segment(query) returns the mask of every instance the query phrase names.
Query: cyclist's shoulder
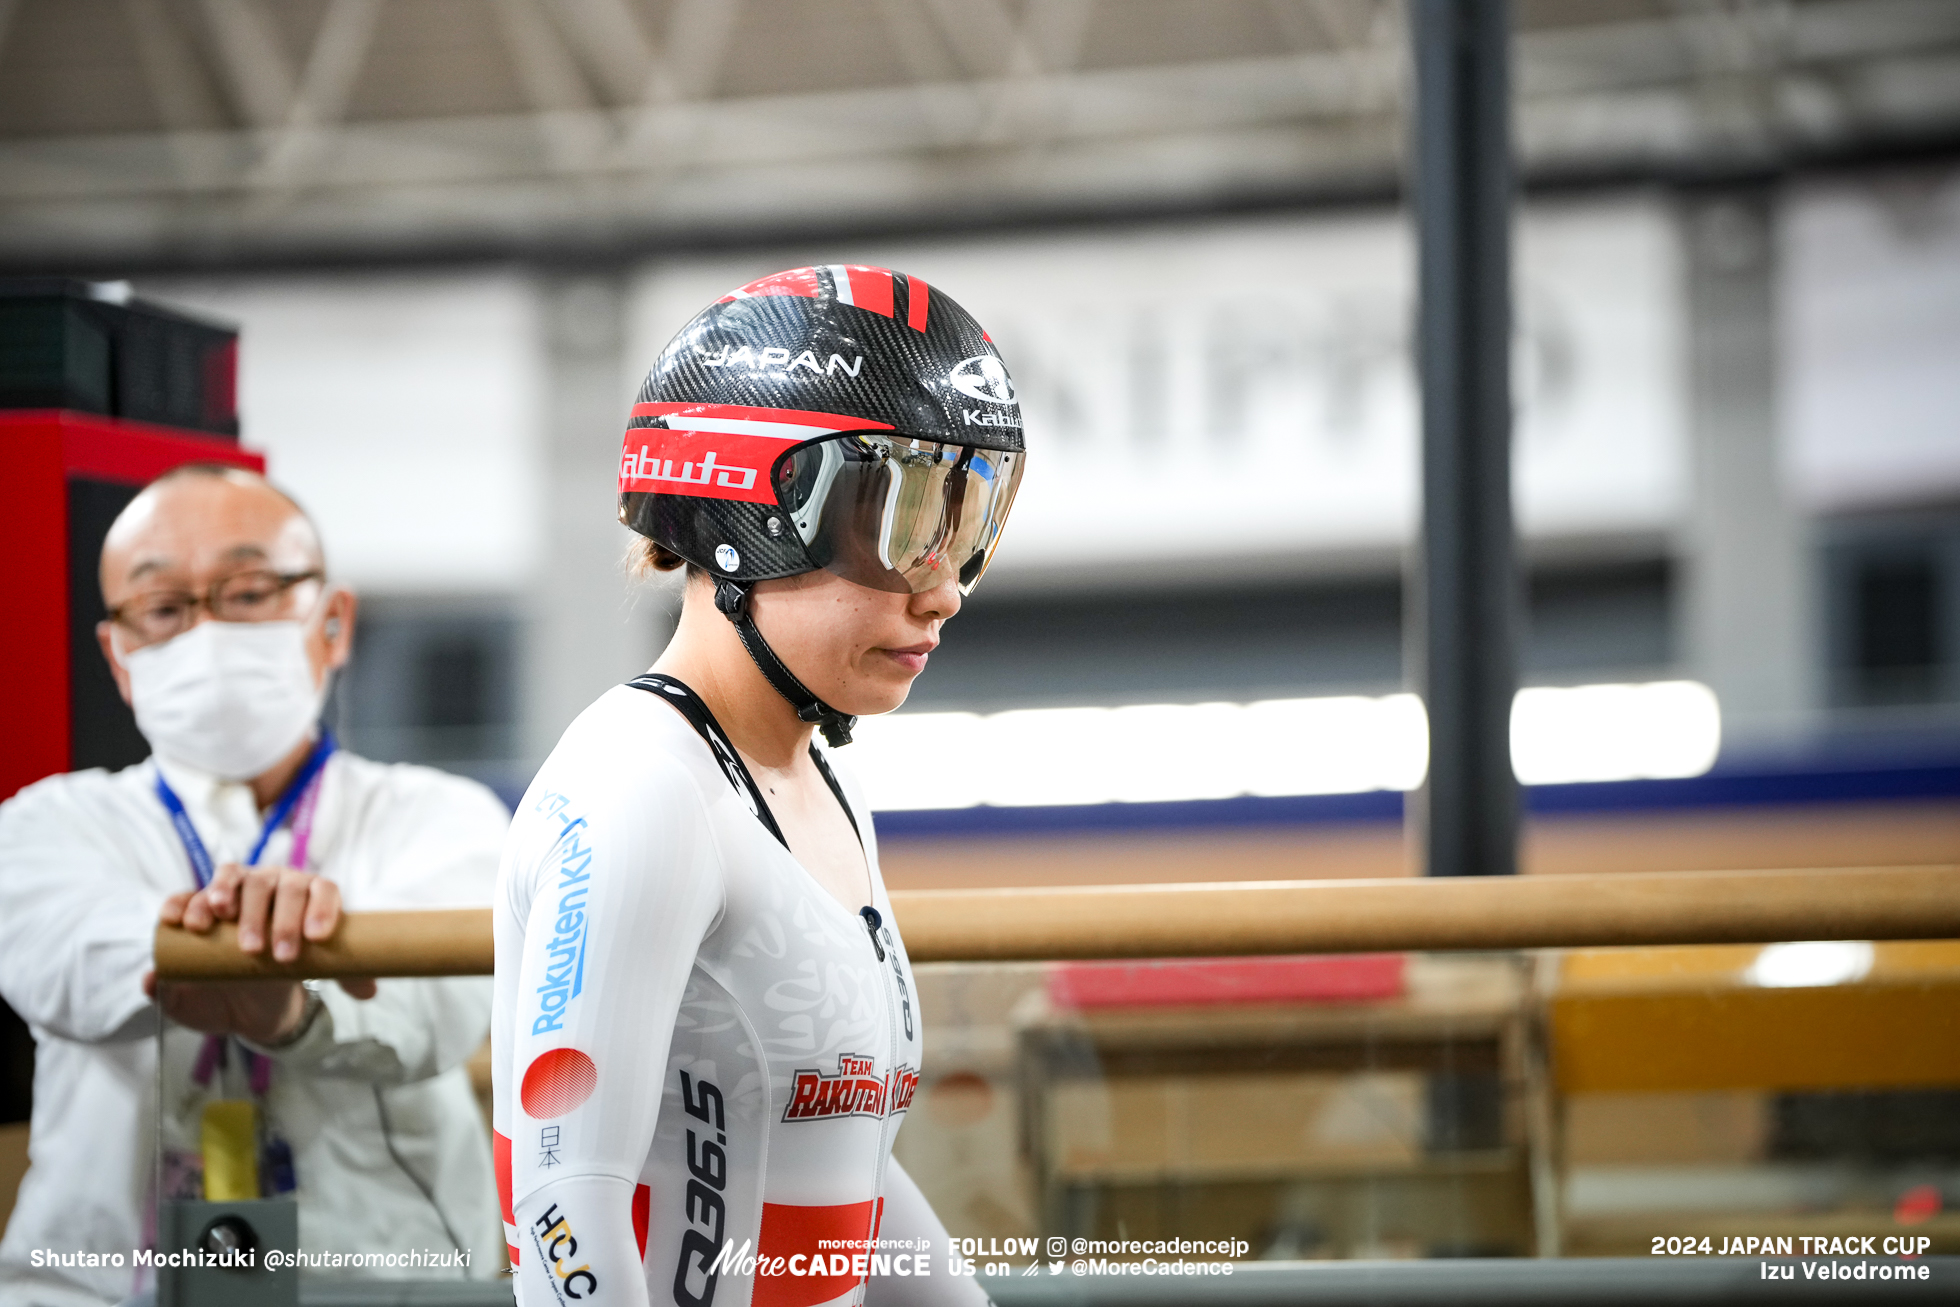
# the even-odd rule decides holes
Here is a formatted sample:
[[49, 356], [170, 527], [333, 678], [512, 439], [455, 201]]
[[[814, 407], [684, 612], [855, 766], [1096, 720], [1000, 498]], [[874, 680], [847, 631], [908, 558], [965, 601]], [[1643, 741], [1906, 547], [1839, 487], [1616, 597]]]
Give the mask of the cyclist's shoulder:
[[669, 828], [700, 819], [710, 799], [728, 787], [704, 743], [682, 716], [642, 690], [617, 685], [598, 698], [572, 722], [537, 773], [519, 806], [514, 827], [525, 827], [525, 838], [556, 838], [569, 823], [582, 820], [586, 829], [605, 827], [647, 828], [651, 823]]

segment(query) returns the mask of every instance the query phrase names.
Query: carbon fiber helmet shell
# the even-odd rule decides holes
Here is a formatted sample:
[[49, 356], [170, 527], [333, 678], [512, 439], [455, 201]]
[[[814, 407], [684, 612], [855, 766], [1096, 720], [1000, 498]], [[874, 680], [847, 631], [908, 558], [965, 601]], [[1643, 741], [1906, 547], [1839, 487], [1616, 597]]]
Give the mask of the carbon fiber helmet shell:
[[618, 516], [621, 523], [718, 577], [746, 583], [818, 569], [773, 491], [777, 456], [801, 442], [849, 432], [867, 432], [1023, 454], [1020, 407], [1009, 375], [989, 336], [959, 304], [920, 279], [887, 269], [855, 265], [821, 265], [778, 272], [732, 292], [691, 319], [662, 350], [641, 387], [623, 438]]

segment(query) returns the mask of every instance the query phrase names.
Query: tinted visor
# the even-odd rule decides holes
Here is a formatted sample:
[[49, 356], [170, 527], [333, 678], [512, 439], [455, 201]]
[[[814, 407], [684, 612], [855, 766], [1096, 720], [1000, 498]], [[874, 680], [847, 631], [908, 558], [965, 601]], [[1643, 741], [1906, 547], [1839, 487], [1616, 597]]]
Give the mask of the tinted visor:
[[790, 515], [813, 563], [865, 587], [900, 593], [919, 593], [956, 578], [963, 594], [971, 591], [989, 563], [1024, 468], [1025, 454], [913, 439], [881, 431], [830, 436], [797, 446], [778, 458], [772, 469], [778, 502]]

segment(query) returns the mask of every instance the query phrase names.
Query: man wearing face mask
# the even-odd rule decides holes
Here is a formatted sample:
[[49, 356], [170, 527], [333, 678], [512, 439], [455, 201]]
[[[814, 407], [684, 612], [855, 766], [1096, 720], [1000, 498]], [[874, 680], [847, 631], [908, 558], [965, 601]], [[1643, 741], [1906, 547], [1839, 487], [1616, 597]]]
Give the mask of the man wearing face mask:
[[[357, 604], [349, 590], [329, 584], [314, 527], [290, 499], [250, 472], [201, 464], [167, 474], [141, 492], [109, 530], [100, 575], [109, 614], [98, 638], [154, 756], [116, 773], [93, 770], [44, 779], [0, 806], [0, 995], [30, 1023], [37, 1042], [30, 1166], [0, 1248], [0, 1307], [116, 1303], [147, 1287], [147, 1273], [127, 1269], [129, 1251], [151, 1243], [158, 1198], [200, 1198], [255, 1171], [259, 1195], [297, 1198], [303, 1252], [468, 1251], [468, 1267], [367, 1273], [486, 1278], [499, 1273], [501, 1223], [484, 1129], [462, 1065], [486, 1034], [491, 996], [487, 978], [395, 979], [326, 985], [273, 982], [166, 986], [157, 994], [150, 955], [158, 917], [201, 931], [236, 920], [240, 948], [289, 960], [303, 938], [330, 936], [343, 909], [488, 906], [508, 816], [488, 789], [426, 768], [372, 763], [342, 750], [318, 720], [332, 672], [348, 659]], [[32, 1265], [35, 1250], [125, 1253], [125, 1268]], [[158, 1007], [170, 1018], [158, 1068]]]

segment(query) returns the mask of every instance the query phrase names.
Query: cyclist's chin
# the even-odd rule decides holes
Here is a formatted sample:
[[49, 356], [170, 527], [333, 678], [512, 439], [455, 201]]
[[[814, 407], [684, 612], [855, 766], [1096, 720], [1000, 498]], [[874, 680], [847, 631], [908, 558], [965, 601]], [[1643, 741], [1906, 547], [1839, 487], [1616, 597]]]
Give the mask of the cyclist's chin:
[[895, 660], [874, 651], [854, 673], [829, 702], [841, 711], [854, 716], [873, 716], [893, 711], [905, 702], [918, 671]]

